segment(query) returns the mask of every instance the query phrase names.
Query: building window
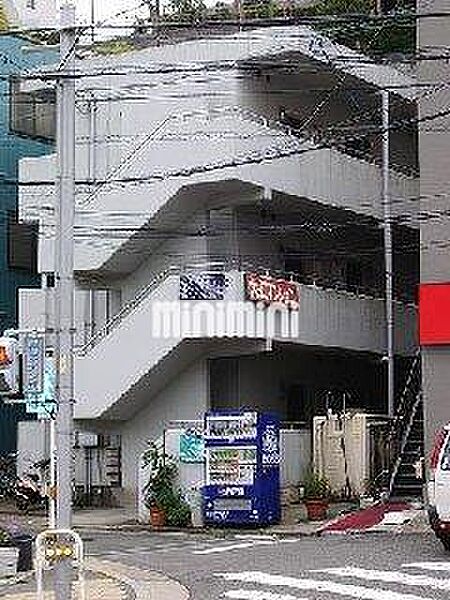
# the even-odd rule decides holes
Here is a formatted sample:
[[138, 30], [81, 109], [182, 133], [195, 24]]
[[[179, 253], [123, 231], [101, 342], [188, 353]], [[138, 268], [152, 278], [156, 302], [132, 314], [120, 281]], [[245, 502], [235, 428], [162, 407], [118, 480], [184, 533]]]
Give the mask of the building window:
[[32, 9], [34, 10], [36, 7], [36, 0], [27, 0], [27, 8]]
[[10, 129], [13, 133], [24, 136], [47, 141], [54, 141], [56, 137], [56, 91], [53, 89], [42, 89], [24, 93], [21, 89], [21, 83], [19, 79], [14, 79], [11, 81], [10, 106]]
[[38, 223], [19, 223], [15, 212], [10, 212], [8, 216], [8, 265], [9, 269], [23, 270], [31, 274], [37, 274], [37, 269], [38, 230]]

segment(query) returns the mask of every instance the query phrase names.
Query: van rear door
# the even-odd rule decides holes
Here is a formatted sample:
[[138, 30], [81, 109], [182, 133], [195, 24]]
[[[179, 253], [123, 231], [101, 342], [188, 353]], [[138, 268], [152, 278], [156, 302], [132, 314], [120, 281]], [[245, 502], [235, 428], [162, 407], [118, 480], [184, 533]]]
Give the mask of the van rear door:
[[435, 504], [439, 519], [442, 521], [450, 522], [450, 432], [447, 430], [447, 437], [442, 449], [435, 475]]

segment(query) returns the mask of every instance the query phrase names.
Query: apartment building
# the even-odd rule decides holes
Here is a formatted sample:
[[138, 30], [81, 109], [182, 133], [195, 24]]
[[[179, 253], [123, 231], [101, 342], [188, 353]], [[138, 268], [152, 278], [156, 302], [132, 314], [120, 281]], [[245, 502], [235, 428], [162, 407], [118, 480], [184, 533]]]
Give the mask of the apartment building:
[[5, 16], [9, 26], [22, 26], [28, 28], [41, 28], [55, 25], [57, 21], [57, 4], [56, 0], [1, 0], [0, 5], [1, 11]]
[[[283, 420], [307, 423], [347, 392], [348, 405], [385, 414], [386, 396], [383, 218], [380, 125], [382, 88], [391, 90], [390, 185], [394, 220], [395, 280], [395, 333], [398, 391], [402, 388], [416, 344], [415, 286], [418, 280], [418, 229], [410, 213], [410, 199], [418, 196], [414, 85], [406, 75], [336, 45], [307, 27], [270, 27], [170, 44], [165, 43], [115, 57], [81, 61], [77, 67], [77, 186], [75, 247], [76, 301], [75, 418], [80, 429], [121, 438], [123, 487], [131, 494], [136, 494], [138, 462], [147, 440], [158, 438], [170, 421], [200, 419], [206, 409], [245, 406], [276, 411]], [[21, 164], [20, 218], [25, 221], [39, 221], [39, 272], [54, 273], [55, 158], [24, 159]], [[52, 290], [22, 290], [20, 296], [20, 327], [52, 327]]]
[[[1, 206], [0, 217], [0, 330], [18, 326], [17, 296], [19, 287], [28, 286], [40, 286], [40, 277], [37, 270], [37, 232], [35, 226], [28, 224], [19, 224], [17, 214], [18, 184], [17, 186], [19, 160], [26, 156], [41, 156], [52, 151], [53, 147], [48, 135], [54, 124], [49, 111], [47, 134], [41, 126], [38, 135], [35, 129], [36, 120], [40, 120], [44, 113], [43, 105], [36, 100], [32, 103], [22, 103], [11, 107], [9, 100], [11, 91], [15, 86], [14, 77], [26, 71], [56, 60], [56, 53], [45, 46], [38, 46], [25, 36], [13, 35], [9, 36], [3, 35], [0, 39], [0, 50], [2, 58], [0, 66], [0, 94], [2, 98], [0, 105], [0, 202]], [[17, 406], [7, 406], [2, 403], [0, 407], [0, 455], [14, 451], [16, 446], [16, 420], [25, 418], [24, 410]], [[3, 29], [21, 24], [11, 2], [1, 4], [0, 17]], [[19, 110], [21, 118], [17, 118]]]

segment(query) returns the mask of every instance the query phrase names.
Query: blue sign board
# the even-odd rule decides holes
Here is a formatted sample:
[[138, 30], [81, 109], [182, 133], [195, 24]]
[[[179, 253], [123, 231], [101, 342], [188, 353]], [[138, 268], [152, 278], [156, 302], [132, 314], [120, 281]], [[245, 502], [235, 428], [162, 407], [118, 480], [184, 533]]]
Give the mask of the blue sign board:
[[187, 431], [182, 433], [181, 432], [179, 443], [179, 451], [180, 461], [186, 463], [202, 463], [204, 460], [204, 445], [203, 436], [197, 433]]
[[45, 344], [43, 336], [27, 336], [25, 340], [24, 357], [24, 388], [26, 394], [39, 394], [43, 392], [44, 384], [44, 371], [45, 349]]
[[48, 419], [53, 417], [56, 411], [55, 392], [56, 375], [54, 359], [46, 356], [43, 383], [43, 390], [41, 394], [32, 394], [25, 392], [27, 413], [31, 413], [36, 414], [39, 419]]

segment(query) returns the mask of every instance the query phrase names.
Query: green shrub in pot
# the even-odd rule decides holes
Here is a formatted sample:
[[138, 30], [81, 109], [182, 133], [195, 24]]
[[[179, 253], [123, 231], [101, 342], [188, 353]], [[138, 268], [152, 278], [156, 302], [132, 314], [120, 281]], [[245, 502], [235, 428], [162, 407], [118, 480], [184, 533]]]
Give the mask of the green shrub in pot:
[[168, 455], [154, 443], [152, 441], [143, 456], [143, 466], [148, 468], [148, 480], [144, 488], [144, 502], [149, 511], [156, 508], [164, 514], [167, 526], [182, 527], [189, 525], [191, 520], [191, 512], [188, 504], [184, 499], [180, 489], [176, 486], [176, 480], [178, 473], [178, 468], [174, 459]]

